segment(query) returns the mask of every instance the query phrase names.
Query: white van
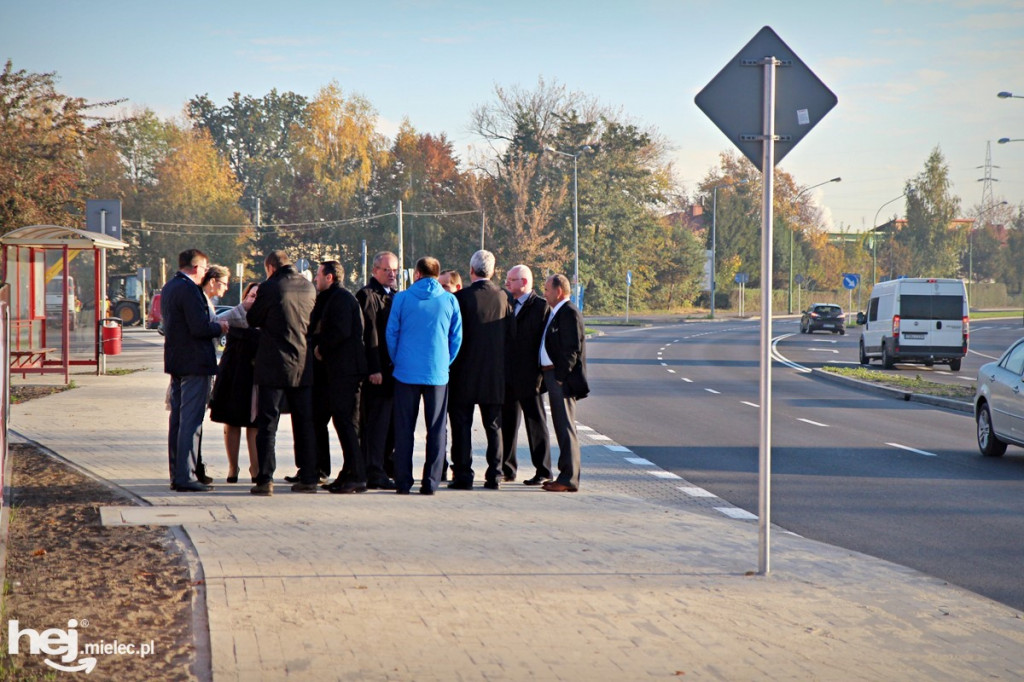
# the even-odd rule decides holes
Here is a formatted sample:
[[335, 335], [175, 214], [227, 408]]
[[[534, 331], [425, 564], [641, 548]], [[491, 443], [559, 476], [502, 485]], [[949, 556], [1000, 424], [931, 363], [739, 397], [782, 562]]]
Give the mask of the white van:
[[886, 369], [892, 368], [895, 363], [948, 364], [952, 371], [960, 371], [962, 358], [967, 354], [969, 335], [969, 311], [966, 289], [963, 281], [958, 279], [922, 278], [903, 278], [876, 283], [871, 295], [859, 345], [860, 364], [867, 365], [871, 359], [879, 358]]

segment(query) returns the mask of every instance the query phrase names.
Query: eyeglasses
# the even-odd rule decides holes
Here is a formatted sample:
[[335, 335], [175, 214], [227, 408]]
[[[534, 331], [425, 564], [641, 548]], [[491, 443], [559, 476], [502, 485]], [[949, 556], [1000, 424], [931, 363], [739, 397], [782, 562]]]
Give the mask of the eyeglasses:
[[227, 280], [219, 279], [217, 280], [216, 280], [218, 284], [226, 288], [229, 287], [229, 283]]
[[392, 268], [378, 267], [375, 269], [385, 272], [392, 273], [396, 273], [398, 272], [398, 268]]

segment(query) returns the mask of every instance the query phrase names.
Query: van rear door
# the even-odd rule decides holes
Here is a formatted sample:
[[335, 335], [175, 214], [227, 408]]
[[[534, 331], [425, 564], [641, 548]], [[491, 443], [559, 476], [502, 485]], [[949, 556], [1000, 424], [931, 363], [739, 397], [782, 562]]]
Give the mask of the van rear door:
[[900, 352], [911, 349], [944, 354], [961, 351], [963, 347], [965, 318], [967, 314], [966, 298], [963, 283], [958, 281], [907, 283], [901, 288], [899, 305], [900, 323]]

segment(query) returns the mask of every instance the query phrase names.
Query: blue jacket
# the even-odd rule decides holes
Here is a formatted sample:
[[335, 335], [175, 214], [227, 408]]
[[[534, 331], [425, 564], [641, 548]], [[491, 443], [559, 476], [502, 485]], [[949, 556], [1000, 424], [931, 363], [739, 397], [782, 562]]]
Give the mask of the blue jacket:
[[435, 278], [421, 278], [408, 289], [395, 295], [386, 330], [387, 346], [394, 365], [394, 379], [407, 384], [445, 386], [449, 380], [449, 366], [458, 354], [462, 339], [462, 322], [458, 304], [454, 296], [443, 289]]
[[161, 290], [161, 307], [164, 332], [164, 372], [176, 376], [199, 375], [212, 375], [216, 373], [217, 361], [213, 339], [221, 335], [220, 324], [212, 319], [209, 303], [200, 288], [189, 278], [179, 271]]

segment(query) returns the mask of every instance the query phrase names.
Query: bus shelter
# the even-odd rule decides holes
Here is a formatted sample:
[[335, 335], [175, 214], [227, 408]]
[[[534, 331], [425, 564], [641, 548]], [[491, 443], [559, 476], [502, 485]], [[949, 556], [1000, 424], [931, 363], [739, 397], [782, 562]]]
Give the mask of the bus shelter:
[[35, 225], [16, 229], [0, 237], [3, 278], [10, 288], [10, 372], [24, 375], [31, 374], [63, 373], [65, 382], [69, 382], [70, 367], [76, 365], [95, 366], [99, 372], [101, 364], [100, 332], [106, 313], [106, 251], [126, 248], [127, 244], [108, 235], [52, 225]]

